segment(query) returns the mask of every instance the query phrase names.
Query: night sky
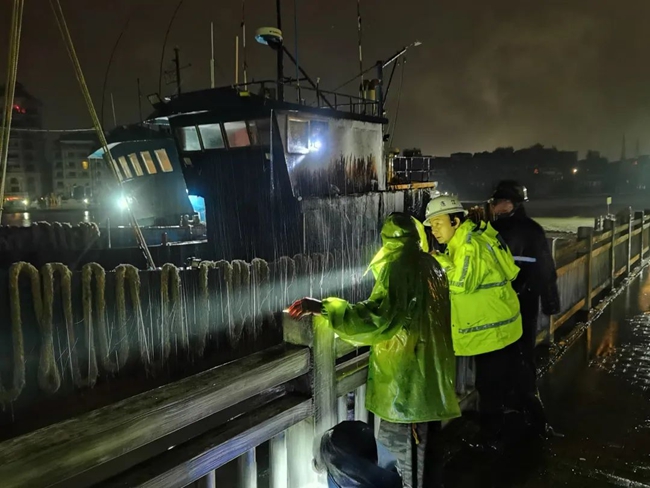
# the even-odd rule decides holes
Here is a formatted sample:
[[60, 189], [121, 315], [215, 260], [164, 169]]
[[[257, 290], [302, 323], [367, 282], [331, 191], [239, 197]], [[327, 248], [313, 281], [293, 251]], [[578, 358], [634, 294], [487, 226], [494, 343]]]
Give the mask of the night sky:
[[[638, 138], [642, 152], [650, 152], [650, 2], [646, 0], [582, 0], [552, 1], [504, 0], [443, 2], [432, 0], [362, 0], [364, 23], [364, 56], [367, 66], [417, 39], [424, 44], [409, 53], [394, 144], [400, 147], [420, 147], [427, 153], [442, 155], [453, 152], [491, 150], [498, 146], [527, 146], [537, 142], [573, 150], [599, 149], [612, 159], [620, 156], [622, 136], [626, 133], [630, 155]], [[162, 40], [178, 0], [61, 0], [93, 97], [99, 107], [104, 75], [112, 47], [129, 17], [130, 22], [115, 55], [108, 82], [107, 98], [114, 93], [118, 123], [129, 123], [138, 119], [136, 79], [140, 77], [144, 94], [157, 91]], [[28, 90], [45, 102], [45, 125], [49, 128], [90, 127], [89, 119], [47, 1], [26, 1], [19, 79]], [[175, 21], [168, 41], [165, 68], [169, 68], [174, 45], [181, 47], [182, 63], [193, 65], [183, 72], [185, 91], [209, 87], [210, 21], [215, 23], [218, 86], [234, 82], [234, 37], [240, 32], [241, 0], [185, 0]], [[323, 88], [332, 88], [357, 73], [356, 0], [297, 0], [299, 18], [299, 57], [311, 77], [320, 77]], [[258, 79], [274, 77], [273, 53], [253, 41], [255, 27], [275, 24], [274, 0], [247, 0], [249, 76]], [[4, 80], [10, 1], [0, 2], [2, 33], [0, 72]], [[285, 42], [294, 50], [294, 0], [283, 0]], [[388, 116], [394, 117], [397, 90], [393, 90]], [[108, 128], [113, 124], [108, 102], [104, 119]]]

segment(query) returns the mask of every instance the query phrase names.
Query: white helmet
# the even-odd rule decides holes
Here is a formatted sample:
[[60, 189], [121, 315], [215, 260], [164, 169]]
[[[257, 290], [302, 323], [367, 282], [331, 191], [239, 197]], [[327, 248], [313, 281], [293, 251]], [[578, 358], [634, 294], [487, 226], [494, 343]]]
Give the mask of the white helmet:
[[464, 213], [466, 216], [468, 212], [465, 210], [457, 197], [452, 195], [441, 195], [432, 199], [428, 204], [426, 208], [426, 213], [424, 225], [430, 226], [429, 219], [430, 219], [439, 215], [446, 215], [458, 213]]

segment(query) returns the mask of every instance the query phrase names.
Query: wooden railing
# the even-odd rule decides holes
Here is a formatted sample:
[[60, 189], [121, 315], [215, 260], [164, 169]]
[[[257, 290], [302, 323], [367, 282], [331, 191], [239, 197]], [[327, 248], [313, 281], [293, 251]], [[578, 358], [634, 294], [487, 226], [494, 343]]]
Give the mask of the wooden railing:
[[[227, 486], [253, 488], [264, 470], [272, 488], [288, 488], [325, 486], [324, 474], [311, 466], [318, 465], [316, 446], [323, 432], [352, 415], [357, 419], [372, 422], [372, 417], [364, 408], [365, 390], [369, 354], [367, 350], [354, 348], [339, 340], [330, 328], [306, 319], [296, 323], [285, 316], [283, 323], [284, 344], [260, 352], [49, 427], [0, 443], [0, 477], [3, 487], [135, 487], [168, 488], [190, 486], [204, 487]], [[552, 340], [557, 331], [580, 312], [588, 318], [594, 306], [594, 301], [644, 263], [650, 244], [650, 217], [637, 212], [624, 223], [610, 222], [603, 232], [581, 227], [577, 242], [563, 246], [553, 241], [562, 306], [561, 313], [540, 325], [539, 342]], [[474, 402], [472, 362], [462, 357], [458, 362], [458, 393], [465, 407]]]

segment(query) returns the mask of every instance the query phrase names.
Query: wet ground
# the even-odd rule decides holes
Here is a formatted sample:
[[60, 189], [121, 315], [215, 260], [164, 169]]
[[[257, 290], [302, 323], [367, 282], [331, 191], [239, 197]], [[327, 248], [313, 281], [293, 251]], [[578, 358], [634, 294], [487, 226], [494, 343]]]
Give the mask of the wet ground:
[[463, 487], [514, 487], [535, 488], [558, 487], [612, 487], [650, 488], [650, 274], [647, 269], [615, 301], [559, 361], [550, 368], [540, 382], [540, 389], [552, 426], [565, 437], [536, 442], [522, 435], [522, 422], [514, 413], [508, 421], [511, 444], [503, 456], [489, 456], [472, 452], [460, 439], [473, 437], [477, 427], [471, 419], [450, 427], [445, 435], [453, 437], [446, 469], [446, 488]]

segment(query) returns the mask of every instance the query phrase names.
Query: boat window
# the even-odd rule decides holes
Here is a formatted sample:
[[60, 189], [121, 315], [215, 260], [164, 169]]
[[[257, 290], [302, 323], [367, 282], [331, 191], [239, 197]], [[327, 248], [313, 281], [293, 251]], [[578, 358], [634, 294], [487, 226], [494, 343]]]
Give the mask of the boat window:
[[133, 178], [132, 172], [131, 171], [124, 156], [118, 158], [118, 160], [122, 169], [125, 179], [132, 178]]
[[233, 148], [240, 147], [245, 147], [251, 144], [246, 122], [244, 121], [240, 121], [236, 122], [228, 122], [224, 124], [225, 131], [227, 136], [229, 147]]
[[195, 126], [189, 126], [177, 129], [177, 136], [180, 144], [183, 150], [188, 151], [200, 151], [201, 147], [197, 130]]
[[157, 173], [157, 169], [150, 152], [149, 151], [145, 151], [140, 153], [141, 156], [145, 164], [145, 167], [148, 173], [149, 174], [153, 174]]
[[309, 151], [309, 121], [305, 120], [292, 119], [288, 119], [287, 147], [289, 153], [298, 154], [307, 154]]
[[155, 150], [155, 154], [159, 162], [161, 168], [163, 172], [173, 172], [173, 167], [167, 153], [166, 149], [159, 149]]
[[249, 128], [251, 135], [252, 143], [255, 145], [263, 145], [267, 146], [270, 145], [270, 118], [265, 118], [263, 119], [258, 119], [253, 121], [249, 121]]
[[204, 149], [221, 149], [225, 147], [225, 143], [224, 142], [220, 124], [216, 123], [214, 124], [208, 124], [202, 125], [198, 127], [199, 129]]
[[143, 170], [137, 156], [137, 154], [133, 153], [128, 156], [130, 160], [134, 170], [137, 176], [143, 176]]

